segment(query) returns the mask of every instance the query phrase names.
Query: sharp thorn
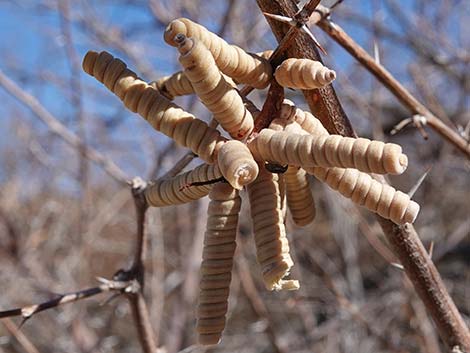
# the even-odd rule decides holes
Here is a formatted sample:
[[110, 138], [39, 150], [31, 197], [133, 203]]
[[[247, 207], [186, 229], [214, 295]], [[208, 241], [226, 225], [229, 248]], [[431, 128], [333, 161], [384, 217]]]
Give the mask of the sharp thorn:
[[109, 284], [111, 281], [105, 278], [97, 276], [98, 277], [95, 277], [97, 281], [103, 284]]
[[264, 15], [270, 18], [274, 19], [283, 23], [289, 24], [290, 26], [294, 26], [296, 25], [296, 21], [293, 19], [289, 17], [285, 16], [272, 14], [264, 12], [263, 13]]
[[406, 118], [394, 126], [390, 132], [390, 135], [394, 135], [413, 122], [412, 118]]
[[411, 199], [412, 198], [425, 179], [432, 168], [432, 166], [430, 166], [423, 174], [418, 180], [408, 193]]
[[434, 241], [432, 241], [429, 247], [428, 254], [431, 259], [433, 255], [434, 245]]
[[115, 293], [111, 295], [99, 304], [101, 306], [107, 305], [111, 302], [116, 298], [120, 296], [121, 294], [118, 292]]
[[404, 270], [403, 264], [402, 266], [401, 264], [392, 262], [391, 265], [396, 268], [402, 271]]
[[377, 64], [380, 65], [380, 53], [377, 41], [375, 39], [373, 44], [374, 54], [374, 59]]
[[312, 39], [314, 43], [321, 51], [324, 55], [328, 55], [327, 54], [326, 50], [322, 47], [316, 38], [310, 30], [306, 25], [304, 25], [301, 27], [301, 31], [305, 33]]
[[23, 317], [19, 325], [18, 326], [18, 330], [21, 330], [23, 326], [26, 322], [28, 320], [32, 317], [30, 316], [28, 317]]

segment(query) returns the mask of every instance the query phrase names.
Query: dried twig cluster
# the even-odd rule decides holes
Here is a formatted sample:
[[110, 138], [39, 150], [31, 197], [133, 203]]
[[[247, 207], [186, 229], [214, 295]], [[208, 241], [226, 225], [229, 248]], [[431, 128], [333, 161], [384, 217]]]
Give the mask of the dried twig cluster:
[[[302, 111], [286, 100], [269, 116], [261, 129], [256, 119], [261, 117], [260, 111], [237, 89], [237, 84], [244, 84], [261, 89], [270, 85], [299, 89], [313, 89], [328, 85], [335, 77], [335, 73], [318, 62], [307, 59], [287, 59], [274, 70], [266, 56], [248, 53], [236, 46], [229, 44], [202, 26], [182, 17], [171, 22], [165, 32], [165, 41], [178, 49], [183, 71], [149, 84], [141, 79], [120, 60], [105, 52], [88, 52], [83, 61], [83, 69], [102, 83], [119, 97], [128, 109], [139, 114], [157, 130], [172, 138], [180, 145], [187, 147], [207, 163], [183, 174], [150, 183], [144, 192], [148, 205], [158, 207], [189, 202], [209, 194], [210, 200], [202, 261], [197, 328], [200, 344], [214, 344], [218, 342], [224, 329], [239, 213], [241, 201], [238, 191], [247, 186], [252, 216], [257, 257], [265, 284], [268, 290], [299, 289], [298, 281], [287, 278], [293, 265], [285, 229], [286, 203], [295, 223], [303, 227], [314, 219], [315, 208], [306, 173], [311, 174], [356, 203], [398, 224], [414, 222], [420, 207], [407, 195], [375, 180], [367, 173], [402, 174], [409, 161], [399, 145], [361, 138], [357, 139], [330, 134], [311, 113]], [[215, 120], [233, 139], [227, 139], [215, 128], [198, 119], [171, 101], [172, 97], [195, 93], [212, 114]]]

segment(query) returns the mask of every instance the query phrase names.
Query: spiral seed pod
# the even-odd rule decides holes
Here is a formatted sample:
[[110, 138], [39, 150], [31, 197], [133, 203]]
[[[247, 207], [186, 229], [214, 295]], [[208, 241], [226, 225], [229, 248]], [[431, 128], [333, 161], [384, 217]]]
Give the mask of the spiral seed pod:
[[312, 222], [315, 218], [316, 212], [314, 201], [310, 188], [309, 182], [307, 177], [307, 173], [301, 168], [290, 166], [284, 175], [286, 187], [287, 204], [291, 213], [294, 223], [300, 226], [304, 226]]
[[[155, 88], [163, 95], [172, 101], [175, 97], [189, 95], [194, 93], [194, 89], [190, 81], [182, 71], [179, 71], [171, 75], [163, 77], [155, 81], [150, 82], [150, 85]], [[236, 83], [228, 76], [224, 75], [224, 79], [234, 87], [236, 87]]]
[[192, 170], [169, 179], [158, 180], [151, 183], [144, 193], [146, 200], [150, 206], [157, 207], [187, 203], [196, 200], [205, 196], [209, 193], [212, 185], [189, 186], [196, 182], [203, 182], [220, 178], [222, 175], [219, 169], [216, 165], [212, 165], [202, 164]]
[[219, 70], [210, 52], [201, 41], [191, 38], [187, 38], [183, 35], [179, 34], [176, 39], [179, 44], [178, 48], [181, 54], [179, 60], [184, 68], [184, 73], [191, 83], [195, 92], [199, 97], [204, 105], [213, 113], [214, 117], [220, 124], [233, 138], [242, 139], [253, 130], [254, 123], [251, 114], [245, 107], [241, 97], [231, 84], [227, 82]]
[[247, 146], [241, 142], [236, 140], [229, 140], [220, 147], [218, 154], [218, 165], [223, 176], [232, 187], [239, 190], [243, 188], [243, 186], [248, 184], [255, 180], [258, 175], [259, 169], [257, 164]]
[[175, 47], [178, 45], [175, 41], [175, 36], [180, 33], [188, 37], [199, 39], [211, 52], [220, 70], [227, 75], [231, 77], [237, 82], [247, 84], [259, 89], [267, 87], [272, 76], [272, 68], [268, 61], [254, 54], [249, 54], [239, 47], [234, 45], [230, 45], [224, 40], [204, 27], [185, 18], [181, 18], [171, 21], [164, 34], [164, 38], [167, 43]]
[[247, 186], [250, 202], [251, 211], [258, 262], [261, 268], [264, 283], [268, 290], [279, 290], [283, 289], [292, 290], [300, 288], [297, 280], [289, 280], [283, 279], [288, 276], [293, 263], [289, 253], [289, 249], [288, 240], [286, 236], [282, 206], [281, 189], [278, 181], [280, 176], [270, 173], [261, 167], [257, 180]]
[[182, 96], [189, 95], [194, 93], [194, 89], [191, 83], [183, 72], [179, 71], [171, 75], [163, 77], [157, 80], [150, 83], [151, 86], [157, 89], [163, 95], [167, 98], [171, 100], [178, 96]]
[[281, 131], [277, 132], [269, 129], [264, 129], [248, 145], [255, 158], [277, 163], [283, 165], [288, 164], [305, 168], [315, 166], [328, 167], [355, 168], [361, 171], [382, 174], [386, 173], [395, 174], [401, 174], [407, 167], [407, 158], [399, 145], [361, 138], [351, 138], [338, 135], [321, 135], [315, 136], [298, 134]]
[[335, 71], [331, 70], [324, 66], [318, 61], [306, 59], [289, 58], [281, 63], [277, 68], [274, 75], [276, 80], [281, 86], [297, 89], [315, 89], [323, 87], [331, 83], [336, 77]]
[[261, 52], [257, 52], [256, 55], [263, 58], [267, 60], [269, 60], [274, 51], [275, 50], [268, 49], [270, 50], [266, 50]]
[[320, 121], [312, 114], [310, 112], [304, 111], [296, 107], [293, 102], [285, 98], [282, 104], [279, 117], [288, 121], [294, 121], [298, 123], [302, 128], [304, 130], [313, 135], [325, 134], [329, 134]]
[[216, 152], [225, 139], [221, 136], [219, 131], [210, 127], [205, 123], [179, 107], [160, 94], [157, 90], [138, 78], [134, 72], [128, 69], [122, 61], [105, 52], [97, 53], [90, 50], [86, 55], [82, 64], [84, 71], [96, 78], [120, 98], [128, 109], [139, 114], [144, 118], [157, 130], [172, 138], [179, 144], [189, 148], [202, 159], [211, 164], [215, 162]]
[[204, 239], [203, 260], [201, 266], [201, 273], [199, 302], [197, 310], [197, 329], [200, 344], [208, 345], [217, 344], [220, 340], [222, 332], [225, 326], [225, 317], [227, 310], [233, 258], [236, 246], [236, 238], [238, 218], [241, 202], [238, 192], [225, 183], [216, 183], [209, 194], [210, 200], [208, 211], [207, 228]]
[[296, 121], [292, 120], [285, 120], [281, 118], [277, 118], [273, 120], [272, 121], [269, 126], [269, 129], [275, 131], [284, 131], [288, 133], [303, 134], [308, 134]]
[[308, 168], [307, 172], [313, 175], [320, 180], [328, 184], [332, 189], [336, 190], [346, 197], [358, 204], [365, 207], [371, 211], [377, 213], [381, 216], [390, 220], [397, 224], [413, 223], [418, 214], [420, 207], [416, 202], [412, 201], [408, 195], [395, 189], [387, 184], [383, 184], [375, 180], [369, 175], [350, 168], [345, 169], [341, 168], [317, 168]]
[[[306, 172], [301, 168], [293, 166], [289, 166], [284, 176], [286, 192], [287, 204], [291, 212], [294, 223], [300, 226], [304, 226], [312, 222], [315, 217], [316, 211]], [[307, 134], [307, 132], [302, 130], [301, 126], [294, 121], [277, 118], [272, 121], [269, 128], [275, 131], [285, 131], [295, 133], [300, 133]]]

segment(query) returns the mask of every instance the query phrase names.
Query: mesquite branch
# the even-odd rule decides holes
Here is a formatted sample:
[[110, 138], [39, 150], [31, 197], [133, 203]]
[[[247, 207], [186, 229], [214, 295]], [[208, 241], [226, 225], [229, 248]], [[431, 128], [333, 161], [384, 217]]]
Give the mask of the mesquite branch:
[[425, 124], [432, 128], [438, 134], [461, 151], [468, 158], [470, 158], [470, 142], [466, 140], [455, 131], [445, 124], [411, 94], [394, 76], [371, 56], [357, 43], [337, 24], [330, 19], [324, 16], [329, 13], [323, 9], [325, 8], [320, 8], [323, 19], [316, 24], [355, 58], [370, 72], [405, 106], [414, 114], [422, 116], [425, 120]]
[[[398, 226], [389, 221], [377, 216], [380, 224], [394, 252], [399, 259], [419, 296], [426, 306], [435, 323], [442, 338], [451, 348], [457, 346], [465, 350], [470, 350], [470, 333], [447, 291], [432, 261], [428, 255], [412, 225]], [[318, 90], [302, 91], [313, 113], [319, 118], [330, 133], [338, 133], [345, 136], [355, 137], [356, 135], [331, 85]], [[308, 36], [300, 32], [293, 40], [287, 52], [289, 57], [303, 57], [321, 61], [318, 51]], [[290, 0], [256, 0], [262, 12], [293, 17], [297, 11], [295, 3]], [[267, 18], [270, 25], [279, 42], [289, 30], [289, 26]]]

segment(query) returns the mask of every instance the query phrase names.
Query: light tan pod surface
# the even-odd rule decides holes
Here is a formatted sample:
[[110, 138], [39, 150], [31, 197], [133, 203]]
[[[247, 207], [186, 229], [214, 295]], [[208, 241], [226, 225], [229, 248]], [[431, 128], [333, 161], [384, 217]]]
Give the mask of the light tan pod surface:
[[294, 121], [300, 125], [302, 129], [309, 133], [313, 135], [324, 134], [329, 134], [320, 121], [314, 115], [307, 111], [304, 111], [296, 107], [293, 102], [285, 98], [282, 104], [280, 112], [279, 117], [287, 121]]
[[320, 180], [326, 183], [333, 189], [338, 191], [344, 196], [351, 199], [354, 202], [365, 207], [371, 211], [377, 213], [381, 216], [390, 220], [397, 224], [413, 223], [419, 212], [420, 207], [416, 202], [412, 201], [408, 195], [395, 189], [387, 184], [383, 184], [373, 179], [370, 175], [361, 172], [355, 169], [331, 168], [308, 168], [307, 172], [313, 175]]
[[[304, 226], [310, 223], [314, 220], [316, 212], [314, 201], [310, 188], [309, 182], [307, 177], [307, 173], [301, 168], [293, 166], [289, 166], [284, 176], [287, 204], [291, 213], [294, 223], [299, 226]], [[307, 134], [297, 122], [287, 118], [281, 117], [273, 120], [270, 125], [269, 128], [275, 131], [285, 131], [295, 133]]]
[[299, 226], [304, 226], [310, 223], [314, 220], [316, 213], [315, 205], [306, 172], [301, 168], [290, 166], [284, 175], [286, 190], [287, 204], [291, 213], [294, 223]]
[[[204, 238], [203, 259], [201, 266], [201, 274], [199, 300], [197, 311], [197, 323], [196, 327], [200, 344], [207, 345], [217, 344], [220, 340], [225, 324], [225, 317], [227, 310], [233, 260], [236, 244], [237, 225], [241, 202], [238, 192], [226, 183], [216, 183], [209, 194], [210, 200], [208, 211], [207, 227]], [[213, 224], [225, 224], [222, 230], [214, 229]], [[234, 217], [234, 222], [219, 221]]]
[[174, 139], [178, 144], [189, 148], [202, 159], [210, 164], [214, 163], [217, 150], [226, 139], [221, 136], [219, 131], [210, 127], [204, 122], [196, 118], [160, 94], [157, 90], [138, 78], [134, 72], [128, 69], [122, 61], [105, 52], [97, 53], [90, 50], [84, 58], [82, 66], [85, 72], [95, 77], [120, 98], [128, 109], [139, 114], [145, 119], [157, 130]]
[[239, 190], [243, 188], [243, 186], [249, 184], [257, 177], [259, 170], [258, 166], [247, 146], [243, 142], [232, 140], [224, 143], [220, 148], [218, 154], [218, 165], [222, 174], [232, 187]]
[[158, 180], [150, 184], [146, 189], [144, 194], [149, 205], [155, 207], [160, 207], [185, 203], [193, 201], [205, 196], [209, 193], [212, 185], [193, 186], [189, 187], [189, 185], [195, 182], [202, 182], [220, 178], [222, 175], [219, 169], [216, 165], [212, 165], [202, 164], [192, 170], [169, 179]]
[[318, 61], [307, 59], [290, 58], [285, 60], [277, 67], [274, 75], [276, 80], [281, 86], [297, 89], [317, 89], [329, 84], [336, 78], [336, 73], [326, 67]]
[[249, 54], [239, 47], [234, 45], [229, 45], [226, 41], [215, 34], [209, 31], [204, 27], [185, 18], [180, 18], [170, 22], [164, 34], [164, 38], [167, 43], [176, 47], [175, 36], [180, 33], [188, 37], [196, 38], [203, 42], [206, 47], [210, 50], [220, 70], [225, 74], [233, 78], [236, 82], [247, 84], [259, 89], [267, 87], [272, 76], [272, 70], [271, 66], [267, 60], [254, 54]]
[[[175, 97], [189, 95], [194, 93], [194, 89], [190, 81], [182, 71], [178, 71], [171, 75], [165, 76], [157, 80], [150, 83], [151, 86], [159, 90], [159, 92], [167, 98], [173, 100]], [[236, 87], [236, 83], [228, 76], [224, 75], [225, 80], [229, 83], [234, 87]]]
[[150, 83], [150, 85], [157, 89], [163, 95], [172, 101], [175, 97], [189, 95], [194, 93], [194, 89], [191, 83], [184, 73], [179, 71], [169, 76], [165, 76], [157, 80]]
[[258, 178], [252, 183], [248, 185], [248, 189], [257, 255], [265, 285], [268, 290], [298, 289], [299, 285], [298, 281], [284, 279], [288, 276], [293, 263], [289, 253], [289, 247], [286, 235], [283, 216], [281, 190], [278, 181], [280, 176], [268, 172], [264, 168], [260, 168]]
[[338, 135], [307, 135], [264, 129], [248, 145], [256, 159], [279, 163], [283, 165], [287, 164], [306, 168], [316, 166], [327, 167], [355, 168], [362, 171], [380, 174], [401, 174], [406, 169], [408, 160], [399, 145], [361, 138], [351, 138]]
[[241, 140], [253, 130], [254, 122], [250, 112], [245, 107], [241, 97], [236, 89], [227, 81], [219, 70], [210, 51], [206, 48], [202, 42], [194, 38], [188, 38], [180, 34], [178, 38], [180, 56], [179, 60], [184, 68], [184, 73], [191, 83], [195, 92], [206, 107], [212, 112], [214, 117], [220, 124], [233, 138]]

